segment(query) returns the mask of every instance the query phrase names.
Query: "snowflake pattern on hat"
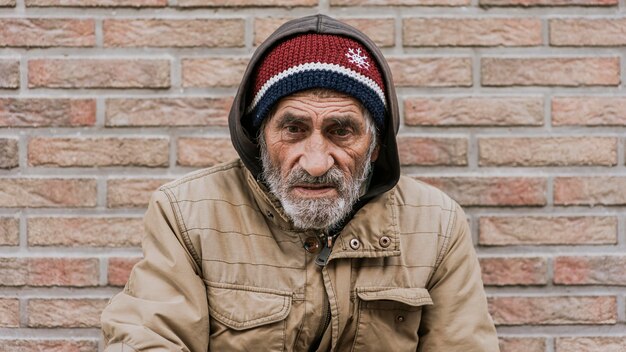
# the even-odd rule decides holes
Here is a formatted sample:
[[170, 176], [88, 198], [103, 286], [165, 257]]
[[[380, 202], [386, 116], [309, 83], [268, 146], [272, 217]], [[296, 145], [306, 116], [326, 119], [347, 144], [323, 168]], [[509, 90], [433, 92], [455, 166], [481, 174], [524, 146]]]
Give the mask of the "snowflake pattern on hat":
[[347, 54], [346, 52], [346, 57], [348, 57], [351, 63], [355, 64], [356, 65], [361, 68], [365, 68], [365, 69], [369, 70], [369, 64], [367, 61], [368, 57], [364, 55], [362, 55], [362, 52], [360, 48], [355, 49], [351, 48], [349, 48]]

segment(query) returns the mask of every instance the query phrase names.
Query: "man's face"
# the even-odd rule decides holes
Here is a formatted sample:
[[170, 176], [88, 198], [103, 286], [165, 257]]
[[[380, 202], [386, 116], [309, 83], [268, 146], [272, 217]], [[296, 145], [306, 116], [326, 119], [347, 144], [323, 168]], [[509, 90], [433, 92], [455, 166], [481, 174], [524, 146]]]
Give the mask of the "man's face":
[[377, 155], [377, 148], [372, 145], [372, 125], [369, 129], [360, 103], [352, 97], [340, 94], [314, 94], [310, 92], [302, 92], [283, 98], [278, 102], [273, 114], [265, 125], [261, 142], [264, 176], [272, 192], [280, 201], [287, 214], [299, 229], [327, 229], [340, 221], [348, 214], [360, 195], [361, 189], [369, 173], [371, 166]]

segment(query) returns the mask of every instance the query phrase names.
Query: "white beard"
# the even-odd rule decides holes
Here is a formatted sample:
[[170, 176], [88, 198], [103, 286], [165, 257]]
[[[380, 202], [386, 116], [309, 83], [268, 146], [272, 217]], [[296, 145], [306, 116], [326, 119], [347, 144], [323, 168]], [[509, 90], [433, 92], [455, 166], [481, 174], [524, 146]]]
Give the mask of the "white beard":
[[[281, 203], [285, 212], [296, 228], [304, 230], [309, 229], [316, 229], [327, 230], [335, 226], [351, 213], [353, 206], [358, 200], [365, 188], [365, 184], [372, 169], [371, 160], [374, 148], [369, 148], [368, 153], [361, 165], [358, 165], [354, 177], [345, 174], [335, 165], [323, 175], [318, 177], [311, 176], [305, 170], [298, 166], [291, 170], [286, 177], [281, 176], [280, 167], [272, 163], [263, 140], [261, 138], [260, 145], [264, 179], [271, 191]], [[294, 196], [291, 192], [294, 185], [303, 183], [318, 184], [330, 184], [334, 186], [337, 192], [337, 196], [311, 199]]]

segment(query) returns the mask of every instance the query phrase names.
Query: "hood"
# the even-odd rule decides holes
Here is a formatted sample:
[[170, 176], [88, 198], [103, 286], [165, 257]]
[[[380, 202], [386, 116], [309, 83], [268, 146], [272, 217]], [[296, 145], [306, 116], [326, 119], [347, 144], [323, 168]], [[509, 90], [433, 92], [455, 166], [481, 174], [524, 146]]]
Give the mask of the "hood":
[[333, 34], [351, 38], [363, 44], [369, 51], [372, 57], [377, 63], [381, 71], [386, 90], [387, 110], [384, 127], [379, 137], [380, 149], [379, 156], [373, 166], [373, 172], [369, 187], [365, 195], [361, 198], [360, 205], [373, 197], [389, 190], [395, 186], [400, 176], [400, 168], [396, 140], [396, 136], [399, 126], [399, 118], [398, 103], [391, 73], [387, 63], [377, 46], [363, 33], [351, 26], [324, 15], [314, 15], [293, 20], [285, 23], [258, 47], [248, 65], [234, 100], [229, 116], [229, 125], [232, 142], [243, 163], [258, 181], [262, 170], [262, 166], [260, 158], [260, 150], [255, 137], [242, 123], [242, 118], [246, 113], [247, 106], [251, 100], [253, 80], [256, 67], [269, 50], [278, 42], [295, 35], [307, 33]]

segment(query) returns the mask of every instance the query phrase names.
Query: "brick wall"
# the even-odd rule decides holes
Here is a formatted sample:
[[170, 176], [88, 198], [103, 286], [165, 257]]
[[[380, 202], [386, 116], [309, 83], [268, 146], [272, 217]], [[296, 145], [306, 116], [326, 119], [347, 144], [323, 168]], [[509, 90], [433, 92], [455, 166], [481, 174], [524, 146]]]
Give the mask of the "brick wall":
[[0, 0], [0, 351], [96, 351], [100, 348], [99, 315], [108, 298], [120, 290], [140, 253], [141, 219], [149, 195], [158, 185], [197, 168], [213, 165], [234, 157], [225, 120], [234, 91], [253, 48], [285, 19], [320, 12], [342, 18], [366, 32], [382, 47], [393, 70], [399, 92], [402, 117], [400, 149], [404, 172], [443, 188], [467, 209], [481, 261], [492, 314], [497, 325], [503, 352], [614, 352], [626, 350], [626, 161], [626, 95], [623, 88], [626, 38], [626, 1], [620, 0], [155, 0]]

